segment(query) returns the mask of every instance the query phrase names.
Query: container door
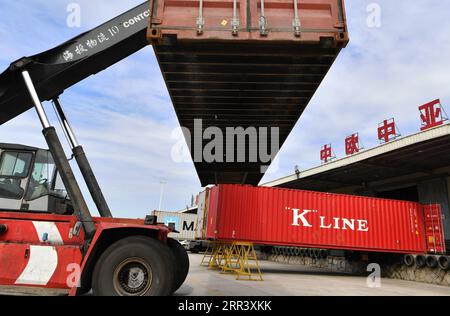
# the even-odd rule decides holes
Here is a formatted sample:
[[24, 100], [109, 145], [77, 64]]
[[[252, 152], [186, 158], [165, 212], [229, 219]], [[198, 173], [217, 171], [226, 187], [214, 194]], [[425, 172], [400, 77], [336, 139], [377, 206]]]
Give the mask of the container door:
[[251, 18], [251, 30], [253, 30], [253, 36], [257, 38], [262, 36], [276, 40], [286, 39], [288, 34], [290, 34], [290, 39], [301, 39], [305, 40], [312, 39], [317, 39], [317, 34], [324, 37], [335, 37], [337, 33], [344, 30], [344, 14], [342, 2], [337, 0], [249, 0], [249, 10]]
[[198, 213], [196, 227], [196, 231], [195, 238], [198, 239], [202, 239], [202, 240], [206, 239], [206, 226], [207, 222], [206, 220], [208, 211], [209, 201], [209, 188], [199, 194], [198, 203]]
[[203, 39], [207, 38], [222, 39], [232, 39], [239, 35], [245, 35], [247, 24], [247, 11], [246, 0], [206, 0], [202, 1], [196, 0], [175, 1], [163, 0], [157, 0], [153, 11], [152, 22], [149, 33], [150, 38], [157, 38], [161, 35], [168, 34], [176, 34], [179, 39]]
[[443, 228], [443, 223], [442, 219], [441, 208], [439, 204], [431, 204], [429, 205], [425, 205], [423, 206], [425, 222], [425, 231], [426, 239], [427, 251], [431, 253], [445, 253], [445, 238]]

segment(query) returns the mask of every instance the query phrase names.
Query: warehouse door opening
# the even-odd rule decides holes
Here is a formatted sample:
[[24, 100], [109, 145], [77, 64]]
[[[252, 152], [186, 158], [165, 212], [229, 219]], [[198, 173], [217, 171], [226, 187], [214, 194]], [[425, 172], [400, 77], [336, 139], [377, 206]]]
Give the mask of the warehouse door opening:
[[377, 197], [382, 198], [398, 200], [402, 200], [414, 202], [419, 202], [419, 197], [418, 190], [417, 186], [408, 186], [410, 187], [399, 188], [392, 190], [377, 192]]

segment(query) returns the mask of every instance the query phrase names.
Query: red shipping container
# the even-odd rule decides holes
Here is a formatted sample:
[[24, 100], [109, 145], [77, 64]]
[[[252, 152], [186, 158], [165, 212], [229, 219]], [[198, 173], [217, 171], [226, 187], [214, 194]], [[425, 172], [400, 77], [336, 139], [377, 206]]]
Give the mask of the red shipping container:
[[259, 244], [284, 245], [314, 248], [356, 250], [361, 251], [404, 253], [423, 253], [427, 251], [424, 224], [423, 208], [419, 203], [357, 196], [276, 188], [233, 185], [220, 185], [210, 189], [209, 206], [207, 210], [207, 238], [228, 241], [236, 240], [253, 242]]

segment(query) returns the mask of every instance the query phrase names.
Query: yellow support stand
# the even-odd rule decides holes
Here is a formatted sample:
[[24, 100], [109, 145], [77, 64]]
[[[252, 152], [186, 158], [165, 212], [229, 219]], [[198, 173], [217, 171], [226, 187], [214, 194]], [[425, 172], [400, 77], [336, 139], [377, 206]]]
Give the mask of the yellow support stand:
[[232, 244], [227, 244], [224, 248], [224, 261], [220, 268], [222, 269], [221, 273], [235, 273], [239, 270], [241, 265], [240, 258], [240, 250], [238, 246], [234, 243], [230, 243]]
[[213, 251], [213, 243], [211, 242], [212, 243], [208, 243], [208, 246], [201, 261], [200, 266], [209, 266], [212, 257]]
[[237, 280], [263, 281], [262, 274], [259, 265], [258, 259], [252, 243], [239, 242], [235, 243], [239, 250], [240, 265], [240, 269], [236, 271], [237, 275]]
[[210, 242], [203, 258], [200, 265], [202, 266], [206, 266], [210, 269], [219, 269], [221, 268], [226, 246], [227, 245], [221, 242]]
[[206, 266], [210, 269], [220, 269], [222, 274], [228, 273], [237, 274], [237, 280], [263, 281], [263, 279], [254, 247], [252, 243], [244, 242], [234, 242], [230, 243], [218, 242], [211, 242], [201, 262], [201, 266]]

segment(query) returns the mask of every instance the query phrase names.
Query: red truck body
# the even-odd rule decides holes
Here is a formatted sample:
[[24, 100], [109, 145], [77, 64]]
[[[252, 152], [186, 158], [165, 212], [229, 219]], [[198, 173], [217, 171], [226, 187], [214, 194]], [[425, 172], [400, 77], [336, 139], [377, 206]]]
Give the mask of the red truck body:
[[100, 251], [113, 242], [115, 236], [123, 236], [135, 234], [152, 236], [165, 242], [170, 229], [165, 226], [155, 225], [144, 225], [144, 219], [95, 218], [96, 232], [88, 249], [85, 249], [85, 238], [84, 233], [76, 216], [72, 216], [48, 214], [37, 214], [17, 212], [0, 212], [0, 224], [7, 225], [7, 231], [0, 236], [0, 286], [17, 286], [72, 290], [70, 294], [76, 294], [78, 283], [82, 274], [87, 270], [92, 268], [88, 262], [95, 263]]
[[284, 245], [313, 248], [354, 250], [359, 251], [402, 253], [423, 253], [436, 250], [431, 247], [437, 243], [426, 243], [426, 239], [439, 241], [443, 231], [425, 232], [424, 207], [418, 203], [348, 195], [275, 188], [232, 185], [219, 185], [211, 189], [209, 193], [206, 226], [206, 238], [229, 241], [238, 240], [270, 245]]

